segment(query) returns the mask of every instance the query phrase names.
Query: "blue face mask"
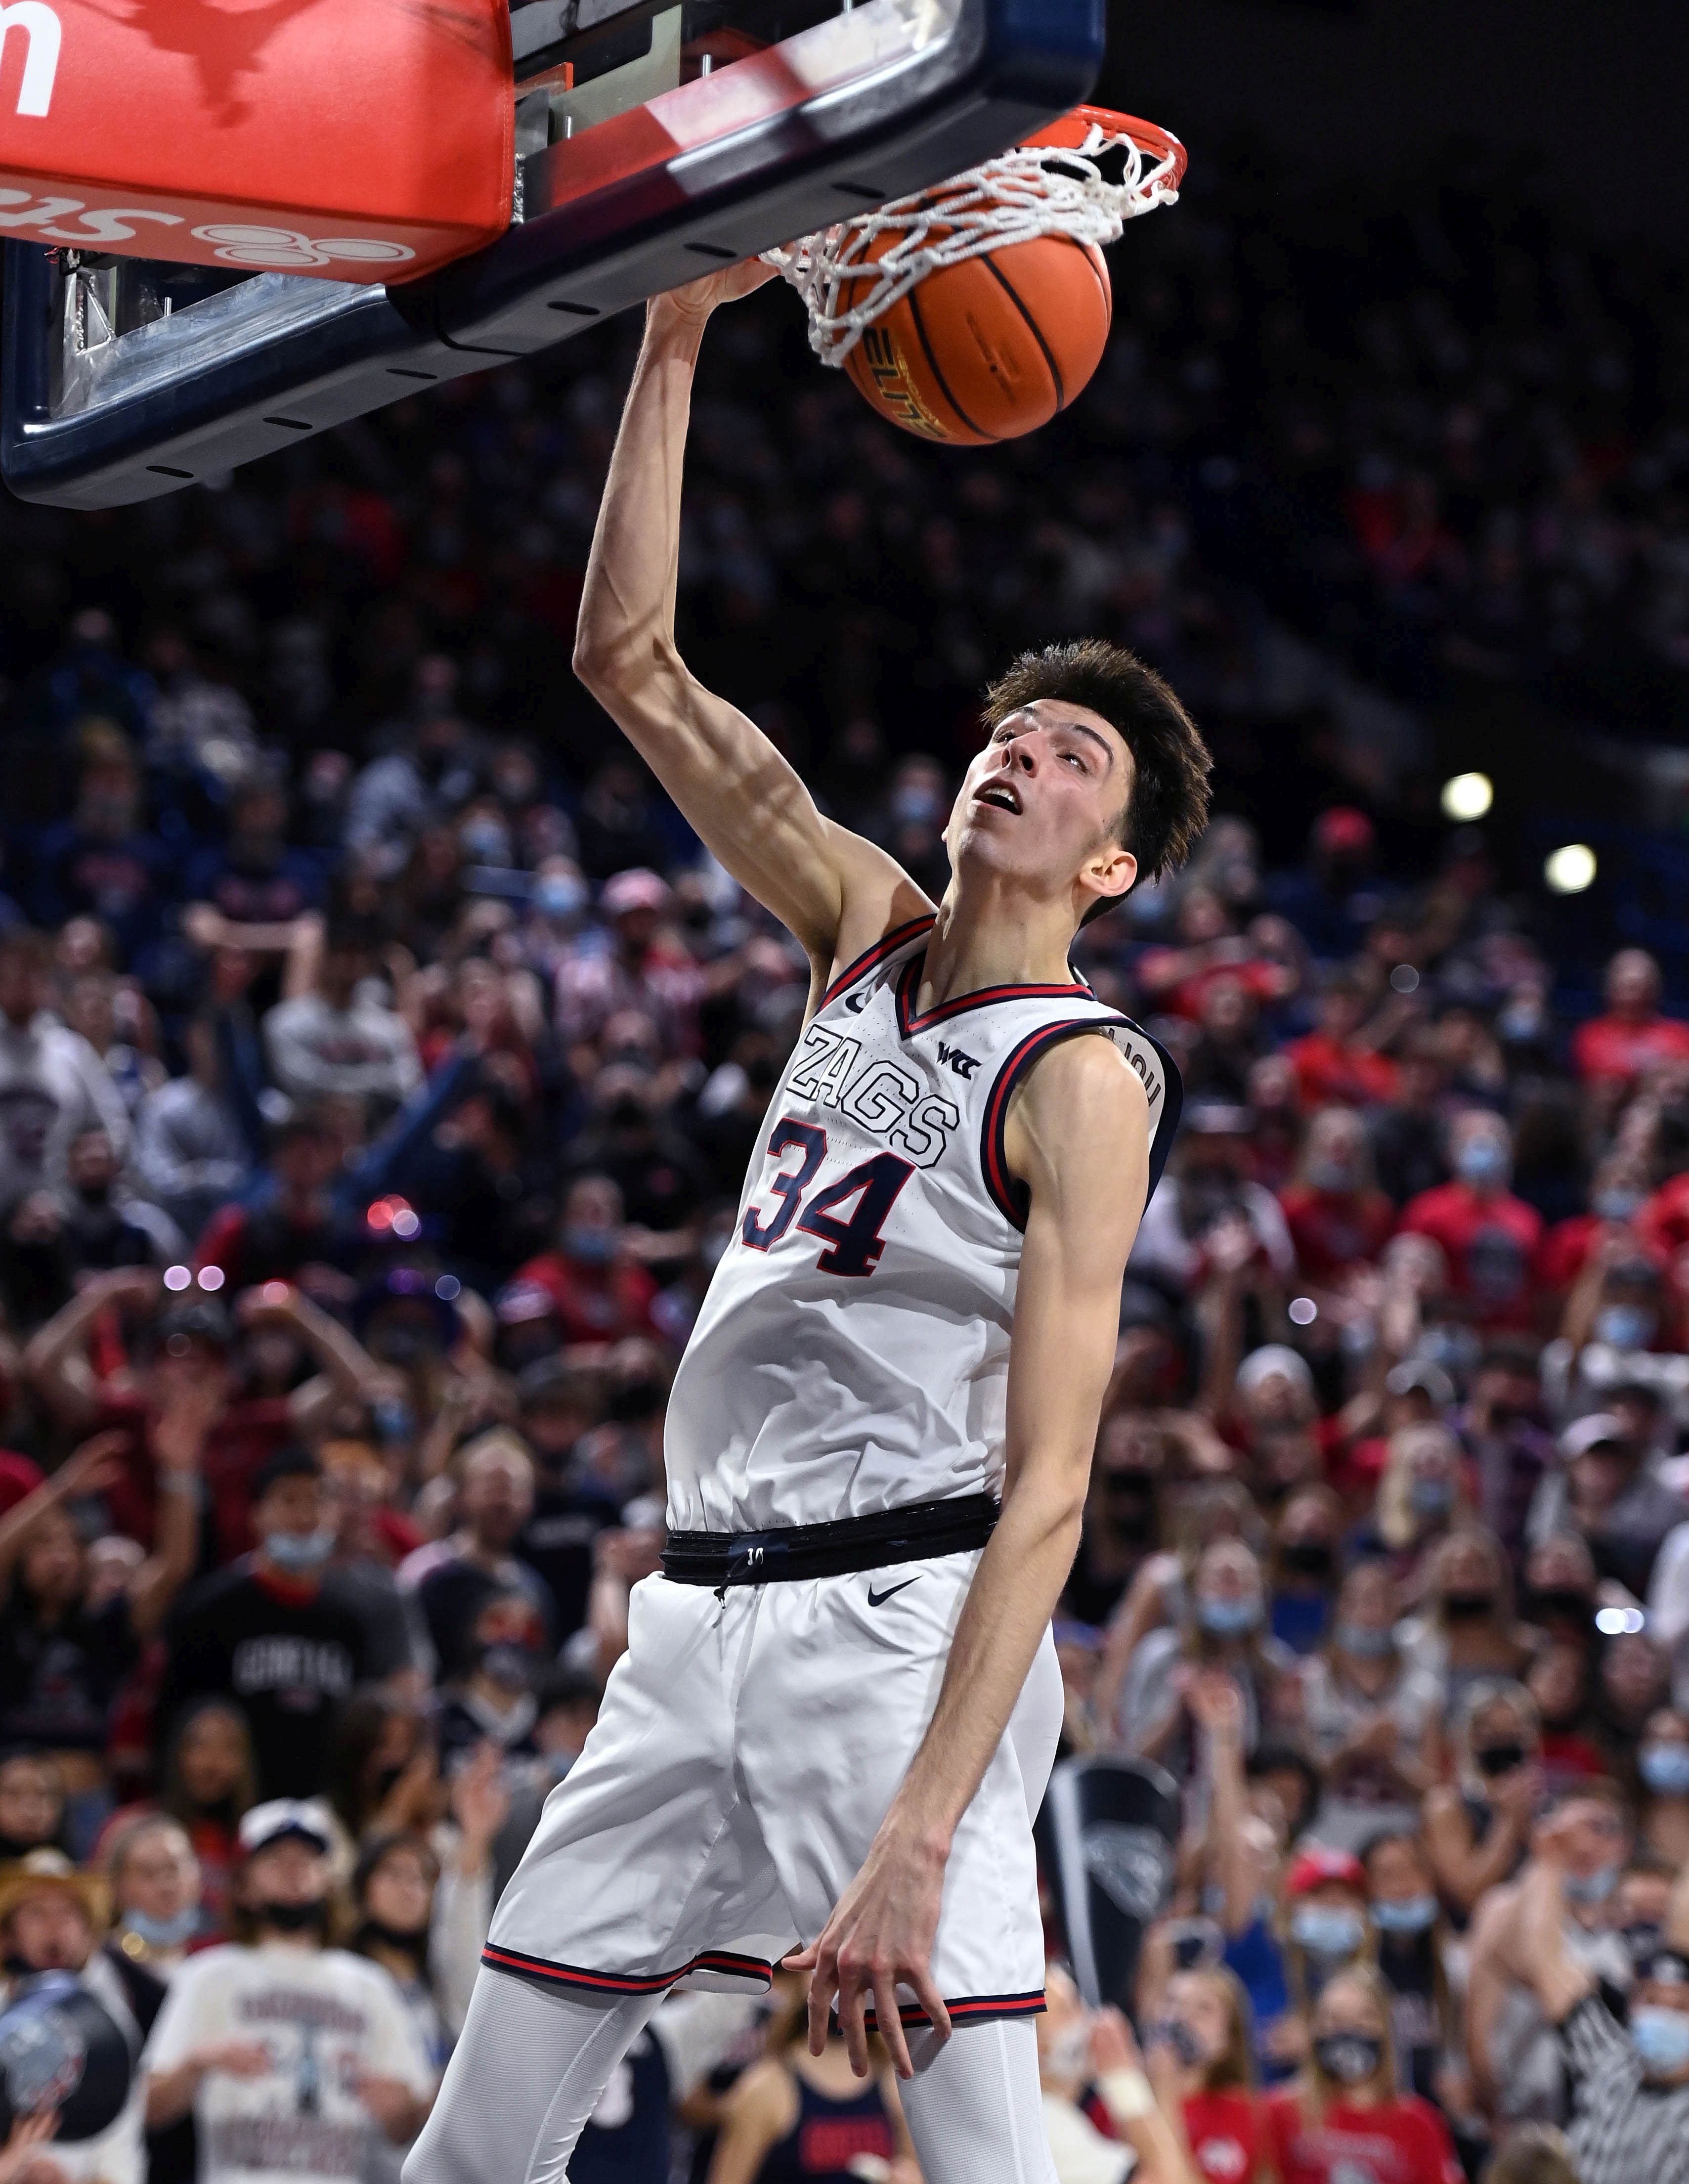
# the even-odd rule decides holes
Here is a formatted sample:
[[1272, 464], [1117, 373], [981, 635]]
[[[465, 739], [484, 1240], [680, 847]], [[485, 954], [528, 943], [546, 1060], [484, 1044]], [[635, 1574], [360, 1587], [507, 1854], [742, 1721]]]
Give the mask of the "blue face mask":
[[324, 1568], [332, 1553], [336, 1538], [332, 1529], [322, 1527], [307, 1535], [282, 1531], [266, 1535], [262, 1541], [265, 1556], [276, 1568], [292, 1574], [312, 1574]]
[[1658, 1744], [1642, 1747], [1638, 1766], [1643, 1781], [1649, 1789], [1664, 1795], [1681, 1795], [1689, 1792], [1689, 1744]]
[[1380, 1659], [1390, 1656], [1395, 1649], [1394, 1633], [1388, 1628], [1373, 1629], [1348, 1623], [1338, 1623], [1335, 1631], [1335, 1642], [1338, 1650], [1363, 1659]]
[[1346, 1959], [1358, 1952], [1364, 1936], [1364, 1927], [1358, 1914], [1338, 1907], [1304, 1904], [1293, 1912], [1290, 1927], [1290, 1937], [1297, 1945], [1311, 1953], [1330, 1959]]
[[1605, 1902], [1612, 1894], [1619, 1878], [1619, 1868], [1616, 1863], [1598, 1869], [1586, 1878], [1567, 1875], [1564, 1883], [1566, 1896], [1572, 1901], [1586, 1906], [1596, 1905]]
[[1616, 1223], [1628, 1223], [1640, 1209], [1644, 1201], [1642, 1194], [1624, 1189], [1614, 1189], [1595, 1194], [1591, 1199], [1591, 1211], [1601, 1220]]
[[565, 1255], [584, 1264], [605, 1264], [614, 1257], [617, 1244], [616, 1232], [612, 1229], [571, 1225], [562, 1232], [562, 1245]]
[[1655, 1314], [1640, 1305], [1623, 1303], [1605, 1306], [1597, 1314], [1592, 1330], [1595, 1340], [1614, 1348], [1622, 1350], [1645, 1349], [1655, 1331]]
[[1240, 1637], [1255, 1630], [1260, 1623], [1262, 1612], [1259, 1600], [1200, 1599], [1197, 1603], [1197, 1618], [1202, 1629], [1211, 1635], [1221, 1637]]
[[1374, 1925], [1381, 1933], [1410, 1935], [1424, 1932], [1435, 1923], [1438, 1908], [1435, 1897], [1426, 1895], [1401, 1901], [1374, 1900], [1370, 1908]]
[[137, 1908], [124, 1913], [121, 1923], [152, 1948], [174, 1948], [184, 1946], [197, 1932], [201, 1919], [198, 1906], [190, 1906], [167, 1920], [156, 1919]]
[[1495, 1187], [1506, 1182], [1511, 1165], [1506, 1150], [1492, 1139], [1486, 1137], [1471, 1139], [1460, 1150], [1456, 1164], [1460, 1178], [1476, 1188]]
[[1453, 1507], [1454, 1493], [1452, 1484], [1448, 1479], [1432, 1478], [1419, 1478], [1410, 1481], [1408, 1497], [1410, 1508], [1416, 1515], [1434, 1518], [1447, 1514]]
[[586, 906], [587, 891], [584, 883], [564, 875], [550, 875], [539, 880], [533, 889], [533, 900], [538, 909], [549, 916], [562, 918], [577, 915]]
[[1672, 2008], [1642, 2005], [1631, 2010], [1630, 2028], [1633, 2048], [1645, 2075], [1655, 2077], [1672, 2076], [1689, 2064], [1689, 2015]]

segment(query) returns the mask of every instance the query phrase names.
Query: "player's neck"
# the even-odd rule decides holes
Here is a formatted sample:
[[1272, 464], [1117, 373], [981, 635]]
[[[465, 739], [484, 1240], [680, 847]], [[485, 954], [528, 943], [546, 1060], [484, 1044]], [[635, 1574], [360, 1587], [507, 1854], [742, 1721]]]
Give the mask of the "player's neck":
[[1074, 935], [1070, 901], [1039, 900], [994, 876], [971, 884], [964, 896], [954, 879], [939, 905], [927, 945], [917, 1005], [923, 1011], [984, 989], [1017, 984], [1066, 984], [1071, 982], [1070, 955]]

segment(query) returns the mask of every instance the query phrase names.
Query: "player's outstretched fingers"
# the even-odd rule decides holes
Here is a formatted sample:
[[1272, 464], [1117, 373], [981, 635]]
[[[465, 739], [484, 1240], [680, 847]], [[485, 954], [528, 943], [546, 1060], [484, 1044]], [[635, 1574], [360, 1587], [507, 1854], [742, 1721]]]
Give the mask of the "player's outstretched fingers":
[[866, 2022], [867, 2008], [872, 1991], [872, 1975], [861, 1965], [846, 1964], [841, 1956], [839, 1966], [838, 1986], [838, 2016], [852, 2070], [859, 2078], [867, 2078], [870, 2071]]
[[783, 1959], [783, 1968], [811, 1973], [807, 1997], [808, 2043], [811, 2053], [817, 2057], [823, 2053], [828, 2033], [829, 2005], [837, 1985], [836, 1964], [833, 1951], [823, 1949], [824, 1937]]
[[909, 1970], [904, 1976], [906, 1983], [913, 1987], [919, 2001], [930, 2020], [933, 2031], [941, 2044], [950, 2037], [952, 2025], [947, 2007], [926, 1965]]
[[906, 2080], [913, 2076], [913, 2067], [901, 2019], [901, 2010], [897, 1993], [897, 1978], [893, 1973], [886, 1972], [875, 1975], [873, 1988], [877, 2028], [900, 2079]]

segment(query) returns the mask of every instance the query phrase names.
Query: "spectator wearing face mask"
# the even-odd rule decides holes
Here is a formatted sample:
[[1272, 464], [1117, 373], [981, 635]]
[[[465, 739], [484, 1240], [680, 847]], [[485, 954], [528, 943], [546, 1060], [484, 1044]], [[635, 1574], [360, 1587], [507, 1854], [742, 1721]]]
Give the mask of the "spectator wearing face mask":
[[1263, 2106], [1257, 2092], [1247, 1999], [1235, 1975], [1221, 1966], [1202, 1966], [1174, 1972], [1168, 1981], [1146, 2034], [1146, 2051], [1153, 2060], [1162, 2049], [1175, 2068], [1168, 2073], [1176, 2101], [1164, 2110], [1180, 2131], [1192, 2164], [1207, 2184], [1266, 2184], [1271, 2172]]
[[1524, 1686], [1500, 1677], [1470, 1687], [1455, 1713], [1452, 1736], [1456, 1780], [1435, 1786], [1427, 1794], [1424, 1808], [1426, 1834], [1441, 1895], [1458, 1926], [1463, 1927], [1487, 1891], [1512, 1875], [1524, 1858], [1543, 1783], [1540, 1763], [1540, 1732], [1534, 1703]]
[[306, 1451], [289, 1449], [270, 1460], [258, 1475], [251, 1508], [258, 1548], [203, 1581], [184, 1600], [166, 1636], [168, 1658], [159, 1699], [159, 1719], [168, 1724], [190, 1701], [211, 1694], [238, 1698], [250, 1724], [259, 1789], [284, 1796], [312, 1793], [321, 1782], [327, 1738], [337, 1705], [369, 1674], [376, 1648], [369, 1627], [329, 1566], [335, 1540], [323, 1500], [321, 1465]]
[[1534, 1355], [1526, 1347], [1499, 1342], [1483, 1353], [1469, 1401], [1454, 1422], [1474, 1481], [1478, 1518], [1515, 1554], [1524, 1542], [1530, 1502], [1553, 1457], [1552, 1443], [1544, 1424]]
[[1374, 1181], [1364, 1123], [1353, 1108], [1332, 1106], [1316, 1113], [1311, 1121], [1296, 1179], [1279, 1196], [1296, 1252], [1298, 1269], [1304, 1279], [1317, 1285], [1335, 1283], [1357, 1267], [1375, 1262], [1395, 1225], [1395, 1210]]
[[1283, 2184], [1339, 2184], [1356, 2171], [1387, 2184], [1462, 2184], [1462, 2175], [1447, 2127], [1438, 2110], [1415, 2094], [1398, 2092], [1388, 1995], [1371, 1967], [1351, 1966], [1330, 1978], [1311, 2013], [1308, 2059], [1295, 2088], [1268, 2097], [1268, 2120], [1275, 2170]]
[[410, 2142], [426, 2114], [436, 2082], [411, 2019], [388, 1973], [354, 1954], [324, 1947], [332, 1909], [329, 1826], [319, 1807], [283, 1799], [254, 1808], [242, 1824], [243, 1864], [238, 1887], [242, 1939], [197, 1955], [177, 1974], [142, 2059], [147, 2120], [155, 2129], [192, 2112], [198, 2137], [201, 2184], [286, 2176], [302, 2184], [337, 2184], [363, 2173], [378, 2134], [396, 2146]]
[[1317, 1844], [1297, 1853], [1285, 1872], [1282, 1891], [1281, 1933], [1287, 1987], [1292, 2007], [1305, 2024], [1324, 1987], [1343, 1968], [1373, 1956], [1364, 1871], [1352, 1853]]
[[126, 1153], [130, 1135], [127, 1112], [115, 1086], [86, 1039], [61, 1026], [47, 1011], [47, 943], [22, 927], [0, 928], [0, 1212], [8, 1212], [32, 1190], [60, 1185], [65, 1178], [69, 1147], [75, 1137], [90, 1129], [103, 1129], [120, 1157]]
[[1129, 1259], [1129, 1275], [1183, 1297], [1201, 1286], [1211, 1272], [1207, 1240], [1212, 1231], [1229, 1217], [1247, 1224], [1250, 1252], [1257, 1254], [1272, 1275], [1285, 1281], [1295, 1272], [1294, 1246], [1277, 1198], [1251, 1176], [1253, 1118], [1248, 1109], [1200, 1101], [1187, 1108], [1168, 1174], [1147, 1205]]
[[1449, 2062], [1458, 2031], [1457, 2008], [1447, 1960], [1451, 1941], [1435, 1892], [1435, 1876], [1424, 1841], [1411, 1821], [1400, 1830], [1382, 1830], [1369, 1838], [1362, 1852], [1379, 1975], [1391, 1998], [1392, 2041], [1403, 2087], [1455, 2113], [1463, 2105], [1464, 2078]]
[[590, 1173], [577, 1177], [565, 1194], [556, 1244], [518, 1268], [511, 1286], [531, 1285], [544, 1292], [555, 1306], [560, 1343], [615, 1342], [630, 1334], [655, 1333], [651, 1312], [658, 1286], [649, 1273], [628, 1254], [621, 1191], [608, 1176]]
[[489, 1742], [514, 1763], [538, 1759], [533, 1732], [538, 1716], [538, 1691], [547, 1659], [544, 1627], [530, 1594], [514, 1589], [491, 1593], [484, 1601], [470, 1627], [465, 1672], [445, 1683], [438, 1711], [438, 1733], [443, 1770], [449, 1775], [465, 1755]]
[[415, 1591], [443, 1679], [469, 1674], [477, 1657], [474, 1628], [483, 1608], [497, 1596], [517, 1594], [527, 1601], [541, 1633], [549, 1637], [555, 1625], [555, 1607], [538, 1573], [512, 1552], [534, 1508], [533, 1464], [520, 1439], [507, 1429], [495, 1429], [468, 1444], [460, 1457], [459, 1525], [447, 1538], [420, 1549], [399, 1568], [400, 1586]]
[[[1151, 2052], [1150, 2075], [1123, 2016], [1113, 2008], [1088, 2011], [1069, 1974], [1055, 1964], [1045, 1970], [1046, 2010], [1037, 2021], [1040, 2072], [1045, 2130], [1056, 2184], [1124, 2184], [1129, 2177], [1145, 2184], [1201, 2184], [1184, 2136], [1172, 2118], [1179, 2114], [1180, 2065], [1168, 2046]], [[1085, 2096], [1092, 2094], [1111, 2128], [1106, 2136], [1086, 2112]], [[711, 2169], [710, 2184], [740, 2184], [740, 2172]]]
[[331, 915], [318, 967], [309, 990], [278, 1003], [263, 1019], [263, 1037], [275, 1084], [293, 1100], [309, 1100], [332, 1095], [351, 1096], [388, 1108], [397, 1107], [419, 1088], [423, 1078], [413, 1035], [402, 1017], [361, 988], [376, 969], [382, 934], [373, 921], [337, 912]]
[[1277, 1520], [1269, 1566], [1271, 1597], [1270, 1625], [1273, 1635], [1297, 1656], [1309, 1656], [1323, 1641], [1330, 1621], [1338, 1580], [1337, 1544], [1341, 1525], [1341, 1507], [1329, 1488], [1316, 1485], [1296, 1490], [1284, 1503]]
[[1658, 1708], [1647, 1720], [1635, 1760], [1642, 1792], [1637, 1822], [1638, 1846], [1659, 1858], [1675, 1871], [1689, 1864], [1689, 1719], [1677, 1707]]
[[1410, 1201], [1401, 1218], [1403, 1230], [1430, 1238], [1440, 1245], [1447, 1259], [1450, 1291], [1479, 1329], [1486, 1332], [1530, 1329], [1534, 1319], [1533, 1264], [1542, 1235], [1541, 1216], [1508, 1190], [1512, 1158], [1512, 1139], [1505, 1121], [1486, 1110], [1473, 1108], [1458, 1115], [1449, 1128], [1449, 1149], [1455, 1179]]
[[1401, 1045], [1394, 1094], [1388, 1103], [1368, 1111], [1367, 1128], [1378, 1183], [1397, 1208], [1447, 1182], [1449, 1175], [1446, 1117], [1443, 1108], [1448, 1074], [1441, 1039], [1434, 1028], [1425, 1025], [1409, 1031]]
[[1603, 984], [1608, 1012], [1579, 1024], [1570, 1041], [1573, 1063], [1580, 1078], [1611, 1100], [1625, 1091], [1647, 1070], [1663, 1063], [1689, 1060], [1689, 1025], [1660, 1013], [1662, 980], [1658, 962], [1642, 949], [1619, 950], [1608, 962]]
[[[1562, 2121], [1568, 2094], [1562, 2053], [1512, 1940], [1515, 1898], [1525, 1892], [1522, 1886], [1496, 1887], [1482, 1905], [1471, 1930], [1466, 2020], [1467, 2057], [1480, 2105], [1494, 2119]], [[1611, 1783], [1575, 1786], [1553, 1808], [1552, 1823], [1539, 1822], [1533, 1844], [1539, 1853], [1544, 1827], [1560, 1845], [1563, 1871], [1559, 1915], [1564, 1947], [1583, 1968], [1621, 1997], [1633, 1978], [1630, 1955], [1622, 1936], [1613, 1930], [1611, 1905], [1629, 1852], [1629, 1828], [1619, 1798]]]
[[1237, 1686], [1246, 1711], [1245, 1749], [1252, 1747], [1274, 1711], [1280, 1685], [1291, 1670], [1292, 1657], [1266, 1630], [1267, 1602], [1261, 1565], [1255, 1554], [1240, 1540], [1222, 1540], [1207, 1548], [1196, 1560], [1184, 1624], [1151, 1631], [1136, 1647], [1121, 1691], [1117, 1714], [1118, 1733], [1130, 1751], [1185, 1771], [1190, 1741], [1190, 1701], [1196, 1679], [1205, 1671], [1220, 1671]]
[[1161, 1489], [1171, 1478], [1173, 1457], [1159, 1424], [1136, 1411], [1122, 1411], [1104, 1418], [1099, 1429], [1082, 1544], [1063, 1596], [1067, 1612], [1082, 1623], [1101, 1625], [1107, 1621], [1132, 1580], [1160, 1546]]
[[1495, 1537], [1474, 1524], [1449, 1533], [1424, 1565], [1424, 1605], [1406, 1643], [1412, 1663], [1438, 1679], [1447, 1705], [1457, 1706], [1468, 1689], [1496, 1679], [1519, 1677], [1528, 1664], [1533, 1650], [1530, 1634], [1513, 1616], [1512, 1573]]
[[1594, 1704], [1594, 1661], [1589, 1647], [1549, 1641], [1536, 1655], [1525, 1675], [1525, 1684], [1537, 1708], [1541, 1730], [1541, 1756], [1545, 1780], [1551, 1793], [1564, 1792], [1576, 1784], [1603, 1777], [1609, 1773], [1609, 1757], [1600, 1743], [1601, 1726]]
[[1638, 1597], [1647, 1596], [1655, 1562], [1669, 1535], [1684, 1522], [1684, 1502], [1649, 1470], [1622, 1421], [1611, 1413], [1596, 1413], [1575, 1420], [1560, 1437], [1560, 1464], [1543, 1479], [1529, 1515], [1528, 1535], [1535, 1543], [1563, 1529], [1584, 1540], [1600, 1576], [1615, 1580]]
[[1536, 1857], [1517, 1893], [1497, 1943], [1498, 1952], [1533, 1991], [1545, 2020], [1555, 2028], [1571, 2090], [1567, 2134], [1582, 2184], [1680, 2184], [1689, 2173], [1689, 1960], [1669, 1944], [1642, 1963], [1630, 1993], [1627, 2025], [1621, 2024], [1595, 1974], [1579, 1960], [1568, 1942], [1566, 1885], [1576, 1821], [1565, 1815], [1540, 1833]]
[[1290, 1044], [1287, 1050], [1296, 1072], [1303, 1107], [1310, 1111], [1338, 1104], [1359, 1109], [1390, 1100], [1396, 1089], [1396, 1067], [1371, 1042], [1366, 1028], [1369, 1010], [1368, 989], [1354, 972], [1339, 968], [1326, 973], [1322, 982], [1317, 1028]]
[[1344, 1580], [1329, 1638], [1302, 1667], [1302, 1708], [1306, 1740], [1322, 1771], [1323, 1793], [1314, 1830], [1321, 1841], [1356, 1851], [1385, 1824], [1413, 1819], [1419, 1798], [1433, 1780], [1443, 1695], [1435, 1677], [1408, 1663], [1397, 1642], [1398, 1592], [1386, 1564], [1374, 1560], [1358, 1563]]
[[130, 1819], [111, 1836], [104, 1852], [104, 1868], [111, 1894], [114, 1920], [106, 1947], [167, 1982], [204, 1932], [200, 1867], [187, 1833], [176, 1819], [161, 1812]]

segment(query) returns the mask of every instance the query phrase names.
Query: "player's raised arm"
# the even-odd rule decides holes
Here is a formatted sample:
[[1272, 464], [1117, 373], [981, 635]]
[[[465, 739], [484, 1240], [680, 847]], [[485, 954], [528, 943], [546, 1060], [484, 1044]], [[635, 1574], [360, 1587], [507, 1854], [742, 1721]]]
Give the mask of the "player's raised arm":
[[885, 853], [823, 817], [800, 778], [755, 723], [691, 676], [675, 646], [674, 627], [684, 447], [696, 360], [709, 315], [717, 305], [746, 293], [770, 275], [752, 261], [654, 299], [611, 462], [588, 565], [574, 654], [575, 671], [638, 749], [705, 843], [732, 874], [800, 939], [823, 982], [833, 961], [859, 954], [886, 930], [929, 907], [922, 894]]

